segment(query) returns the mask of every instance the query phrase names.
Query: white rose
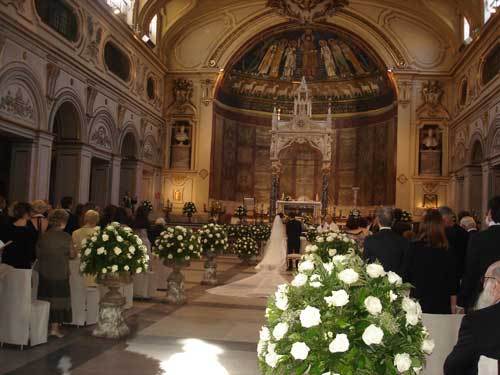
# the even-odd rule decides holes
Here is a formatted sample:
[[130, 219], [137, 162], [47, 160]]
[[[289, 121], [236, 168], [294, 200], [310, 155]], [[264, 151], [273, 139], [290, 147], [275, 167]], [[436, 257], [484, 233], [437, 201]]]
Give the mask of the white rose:
[[104, 253], [105, 253], [105, 248], [103, 247], [101, 247], [97, 249], [97, 254], [100, 255]]
[[419, 316], [413, 313], [406, 313], [406, 325], [410, 325], [414, 326], [418, 324], [419, 320]]
[[307, 357], [310, 350], [308, 346], [303, 342], [295, 342], [292, 346], [290, 352], [293, 358], [297, 360], [305, 360]]
[[384, 335], [383, 330], [373, 324], [372, 324], [366, 328], [362, 336], [363, 340], [366, 345], [370, 345], [374, 344], [376, 345], [381, 344]]
[[346, 334], [337, 334], [334, 340], [330, 343], [329, 348], [330, 353], [345, 352], [349, 350], [349, 342], [348, 338]]
[[285, 311], [288, 307], [288, 298], [285, 296], [287, 295], [280, 295], [279, 298], [276, 299], [275, 304], [277, 308], [283, 311]]
[[91, 254], [91, 250], [92, 249], [89, 248], [85, 249], [84, 254], [85, 256], [89, 256]]
[[121, 254], [122, 250], [120, 248], [116, 247], [113, 249], [114, 252], [117, 256]]
[[413, 367], [413, 371], [414, 371], [416, 375], [420, 374], [420, 373], [422, 369], [422, 367]]
[[[132, 254], [136, 253], [135, 252], [135, 248], [134, 246], [130, 246], [129, 248], [129, 252]], [[160, 249], [161, 249], [164, 247], [160, 245]]]
[[288, 331], [289, 327], [287, 323], [278, 323], [273, 330], [272, 335], [273, 333], [273, 337], [277, 340], [281, 340], [285, 335]]
[[329, 249], [328, 252], [329, 256], [332, 257], [336, 255], [337, 254], [337, 250], [335, 249]]
[[86, 263], [85, 262], [81, 262], [80, 267], [80, 271], [82, 272], [84, 271], [86, 267]]
[[294, 278], [291, 283], [291, 285], [295, 287], [299, 287], [304, 286], [308, 279], [308, 276], [302, 273], [298, 273]]
[[190, 260], [190, 256], [185, 256], [185, 260]]
[[331, 296], [325, 297], [324, 298], [324, 299], [329, 306], [332, 307], [334, 306], [339, 307], [345, 306], [349, 301], [349, 296], [348, 294], [345, 290], [341, 289], [343, 290], [333, 291]]
[[261, 329], [259, 334], [260, 340], [268, 342], [270, 338], [270, 332], [268, 328], [264, 326]]
[[264, 341], [259, 341], [257, 347], [257, 352], [259, 356], [263, 355], [265, 350], [266, 344]]
[[314, 264], [312, 261], [306, 260], [299, 264], [298, 269], [299, 272], [310, 271], [314, 269]]
[[316, 240], [318, 243], [323, 243], [324, 242], [324, 238], [322, 237], [317, 237]]
[[391, 290], [390, 290], [389, 294], [390, 300], [392, 302], [394, 302], [396, 299], [397, 301], [398, 295]]
[[322, 283], [318, 281], [312, 281], [314, 282], [310, 282], [309, 285], [314, 288], [320, 288], [322, 285]]
[[112, 272], [114, 273], [118, 271], [118, 266], [116, 265], [112, 265], [111, 269], [111, 273]]
[[397, 285], [401, 285], [402, 283], [402, 278], [396, 273], [392, 271], [389, 271], [387, 274], [388, 279], [389, 283]]
[[395, 354], [394, 365], [398, 370], [398, 372], [403, 373], [409, 370], [411, 366], [411, 359], [409, 354], [405, 353]]
[[183, 238], [183, 236], [182, 235], [178, 235], [177, 238], [177, 240], [181, 241]]
[[378, 278], [385, 275], [385, 272], [383, 266], [380, 265], [375, 263], [373, 263], [366, 266], [366, 270], [368, 274], [371, 278]]
[[334, 268], [334, 264], [331, 262], [327, 263], [323, 263], [323, 266], [326, 272], [330, 275], [332, 272]]
[[425, 339], [422, 344], [422, 349], [425, 353], [429, 355], [433, 352], [435, 347], [435, 343], [434, 340], [430, 339]]
[[336, 265], [343, 264], [345, 262], [346, 258], [344, 255], [337, 255], [332, 258], [332, 262]]
[[105, 268], [104, 267], [101, 271], [102, 274], [106, 274], [107, 273], [107, 269]]
[[266, 354], [265, 359], [266, 364], [272, 368], [275, 368], [277, 364], [277, 363], [281, 357], [281, 355], [279, 355], [273, 352], [268, 352], [270, 353]]
[[354, 283], [358, 281], [359, 279], [359, 274], [355, 271], [353, 269], [349, 268], [342, 271], [338, 274], [338, 279], [349, 285]]
[[102, 240], [105, 242], [109, 240], [109, 236], [107, 234], [103, 234], [102, 236]]
[[121, 236], [117, 236], [116, 238], [118, 242], [123, 242], [123, 238]]
[[142, 268], [140, 267], [139, 266], [136, 270], [136, 273], [139, 274], [142, 272]]
[[106, 230], [111, 231], [115, 228], [111, 225], [107, 225], [109, 226], [106, 226]]
[[300, 316], [301, 325], [305, 328], [308, 328], [316, 326], [320, 324], [321, 323], [321, 319], [320, 310], [314, 307], [308, 306], [303, 310], [301, 311]]
[[125, 271], [129, 271], [130, 269], [131, 268], [127, 265], [125, 265], [124, 268]]
[[87, 241], [87, 239], [85, 239], [81, 241], [81, 246], [84, 247], [86, 245]]
[[168, 254], [167, 258], [169, 259], [173, 259], [173, 255], [172, 254]]
[[334, 240], [333, 236], [329, 235], [326, 239], [328, 242], [332, 242]]
[[380, 299], [376, 297], [370, 296], [364, 300], [364, 305], [368, 312], [372, 315], [377, 315], [381, 313], [382, 309], [382, 305]]

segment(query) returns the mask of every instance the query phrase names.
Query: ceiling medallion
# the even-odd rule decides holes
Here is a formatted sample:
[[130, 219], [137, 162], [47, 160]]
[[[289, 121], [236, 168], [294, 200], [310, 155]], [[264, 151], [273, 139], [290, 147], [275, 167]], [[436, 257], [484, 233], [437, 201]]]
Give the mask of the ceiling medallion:
[[320, 20], [332, 15], [340, 9], [348, 5], [349, 1], [347, 0], [268, 0], [267, 6], [277, 10], [281, 15], [298, 20], [302, 23], [312, 23]]

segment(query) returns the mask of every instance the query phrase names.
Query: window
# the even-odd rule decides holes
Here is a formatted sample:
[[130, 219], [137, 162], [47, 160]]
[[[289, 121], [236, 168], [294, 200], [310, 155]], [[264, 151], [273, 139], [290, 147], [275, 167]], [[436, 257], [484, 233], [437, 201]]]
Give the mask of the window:
[[35, 4], [36, 6], [36, 10], [43, 22], [65, 38], [73, 42], [77, 40], [78, 34], [78, 24], [76, 15], [72, 7], [67, 4], [64, 0], [36, 0]]
[[128, 81], [130, 77], [130, 61], [127, 55], [112, 42], [107, 42], [105, 46], [104, 53], [104, 57], [106, 65], [108, 69], [124, 81]]
[[148, 97], [148, 98], [152, 100], [155, 99], [155, 82], [153, 78], [151, 77], [150, 76], [147, 80], [146, 89]]
[[463, 18], [463, 40], [466, 42], [468, 42], [470, 37], [470, 25], [468, 21], [464, 16]]
[[113, 13], [117, 15], [122, 15], [126, 19], [128, 24], [131, 25], [133, 24], [133, 12], [134, 0], [105, 0], [106, 4], [110, 6], [113, 10]]
[[492, 15], [494, 13], [495, 13], [500, 5], [498, 0], [484, 0], [484, 22], [486, 23]]
[[486, 84], [492, 80], [497, 76], [500, 71], [500, 44], [497, 44], [488, 54], [485, 59], [483, 64], [482, 73], [482, 78], [483, 84]]
[[152, 42], [156, 45], [157, 43], [157, 22], [158, 18], [156, 14], [151, 20], [149, 27], [149, 37]]

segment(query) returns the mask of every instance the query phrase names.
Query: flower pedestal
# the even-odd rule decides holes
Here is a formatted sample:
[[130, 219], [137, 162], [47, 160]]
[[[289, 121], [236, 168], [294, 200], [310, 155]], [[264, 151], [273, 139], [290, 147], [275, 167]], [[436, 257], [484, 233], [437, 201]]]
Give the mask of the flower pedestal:
[[216, 257], [216, 253], [209, 251], [205, 254], [207, 259], [204, 264], [204, 274], [203, 279], [201, 282], [202, 285], [217, 285], [218, 281], [217, 280], [217, 276], [216, 272], [217, 268]]
[[98, 282], [107, 287], [109, 291], [100, 299], [97, 327], [93, 330], [92, 335], [96, 337], [115, 339], [121, 338], [128, 335], [130, 331], [123, 317], [123, 308], [125, 304], [125, 297], [119, 292], [119, 288], [125, 283], [130, 281], [130, 275], [126, 274], [118, 274], [114, 273], [103, 276]]
[[191, 264], [188, 260], [183, 262], [177, 261], [165, 260], [164, 265], [173, 269], [167, 279], [167, 291], [166, 302], [168, 303], [180, 305], [186, 303], [187, 298], [185, 293], [184, 282], [185, 278], [181, 271], [183, 267], [187, 267]]
[[252, 255], [252, 256], [244, 258], [242, 263], [247, 266], [254, 266], [258, 264], [256, 255]]

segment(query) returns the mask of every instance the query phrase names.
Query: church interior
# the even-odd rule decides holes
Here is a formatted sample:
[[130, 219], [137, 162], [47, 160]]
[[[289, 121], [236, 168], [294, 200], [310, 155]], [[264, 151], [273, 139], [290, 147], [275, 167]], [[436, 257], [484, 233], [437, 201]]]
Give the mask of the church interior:
[[[44, 231], [33, 217], [37, 206], [45, 206], [39, 217], [49, 222], [47, 234], [62, 209], [81, 221], [75, 228], [84, 228], [89, 210], [96, 213], [101, 232], [114, 231], [116, 239], [115, 255], [132, 227], [131, 246], [147, 248], [135, 268], [118, 273], [110, 266], [90, 271], [95, 264], [89, 237], [77, 245], [73, 231], [68, 273], [73, 317], [59, 327], [65, 337], [54, 336], [52, 307], [61, 302], [56, 297], [44, 311], [45, 276], [43, 259], [33, 260], [25, 287], [0, 266], [0, 374], [249, 374], [411, 374], [442, 375], [444, 362], [456, 341], [460, 320], [452, 320], [450, 337], [435, 340], [438, 354], [403, 371], [395, 359], [391, 370], [361, 370], [333, 367], [323, 369], [312, 361], [295, 355], [261, 356], [257, 346], [274, 303], [260, 295], [220, 295], [206, 290], [260, 274], [254, 265], [265, 260], [275, 232], [276, 215], [281, 215], [288, 236], [287, 271], [281, 275], [288, 284], [308, 260], [310, 246], [322, 246], [321, 229], [325, 221], [353, 238], [349, 222], [362, 217], [371, 229], [383, 208], [398, 209], [416, 235], [426, 228], [427, 212], [445, 207], [458, 214], [472, 218], [480, 230], [490, 230], [495, 219], [491, 198], [500, 196], [500, 0], [491, 0], [41, 0], [0, 0], [0, 213], [7, 228], [16, 217], [20, 202], [29, 202], [37, 238], [32, 250], [41, 259]], [[289, 222], [297, 217], [303, 226], [299, 244], [290, 252]], [[165, 247], [200, 247], [180, 262], [161, 246], [171, 240]], [[0, 229], [0, 257], [6, 258], [11, 243], [8, 230]], [[204, 230], [226, 240], [214, 245], [220, 252], [202, 245]], [[498, 374], [496, 362], [494, 373], [481, 361], [478, 374]], [[425, 317], [423, 322], [440, 333], [437, 322]], [[116, 212], [122, 209], [131, 216], [120, 221]], [[75, 320], [75, 310], [82, 309], [84, 318]], [[18, 310], [27, 315], [25, 324], [19, 321]], [[354, 246], [367, 249], [365, 237]], [[144, 210], [146, 225], [137, 224]], [[27, 303], [20, 302], [19, 294], [26, 293]], [[116, 323], [121, 333], [109, 334]], [[29, 327], [18, 340], [20, 327]], [[85, 308], [74, 298], [81, 295]]]

